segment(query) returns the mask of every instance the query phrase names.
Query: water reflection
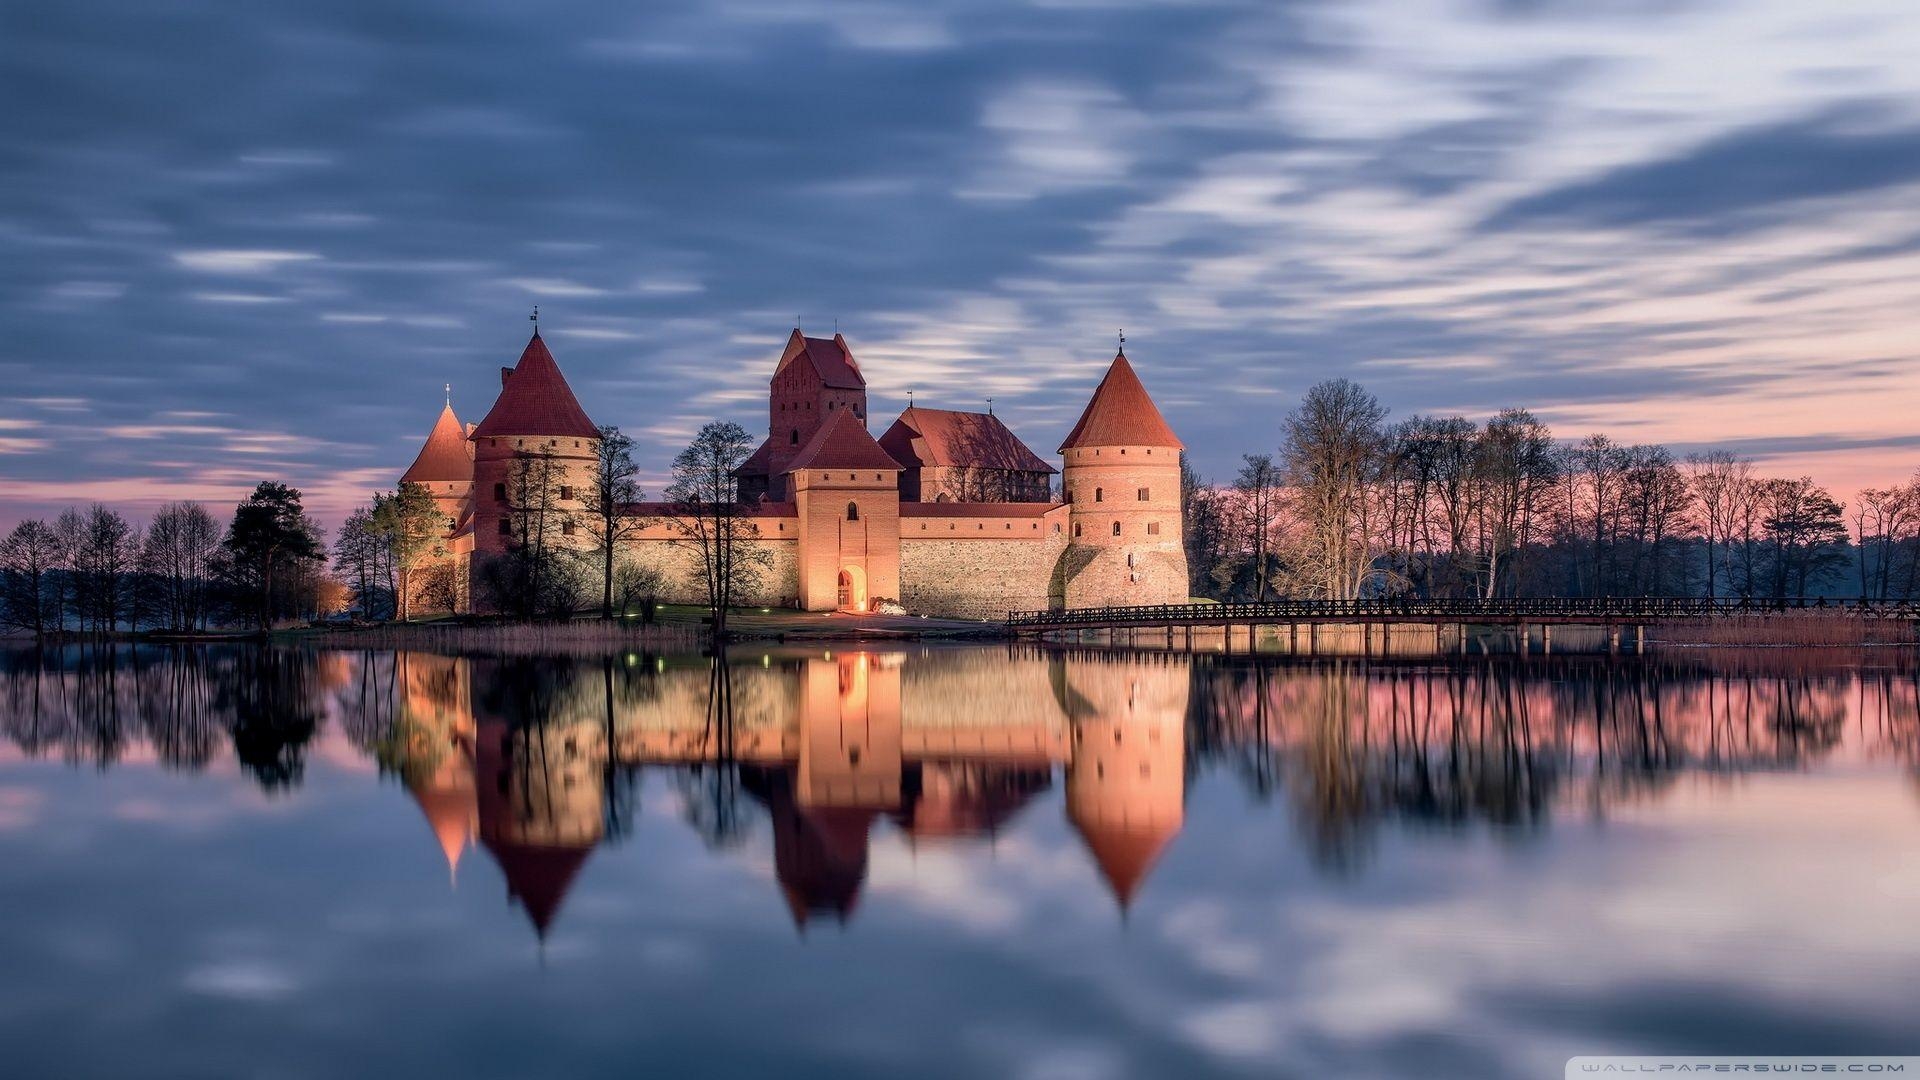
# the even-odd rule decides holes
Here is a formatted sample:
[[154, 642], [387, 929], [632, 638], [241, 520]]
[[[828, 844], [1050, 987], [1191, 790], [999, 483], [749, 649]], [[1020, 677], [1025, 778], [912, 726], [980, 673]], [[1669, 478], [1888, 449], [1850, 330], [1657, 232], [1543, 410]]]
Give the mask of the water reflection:
[[988, 845], [1059, 783], [1064, 814], [1121, 911], [1133, 904], [1182, 830], [1192, 779], [1211, 770], [1234, 776], [1253, 800], [1285, 806], [1321, 868], [1340, 875], [1360, 872], [1384, 827], [1486, 828], [1523, 838], [1563, 815], [1593, 816], [1659, 796], [1685, 776], [1716, 783], [1850, 755], [1914, 764], [1920, 684], [1910, 666], [1790, 668], [1728, 654], [1626, 664], [1590, 659], [1387, 664], [1340, 661], [1286, 665], [1232, 658], [994, 649], [751, 652], [722, 665], [688, 657], [510, 658], [232, 648], [143, 648], [4, 654], [0, 728], [21, 753], [99, 767], [149, 758], [172, 770], [202, 770], [229, 758], [264, 791], [278, 796], [300, 786], [310, 751], [328, 723], [412, 794], [444, 855], [451, 880], [477, 845], [500, 867], [510, 897], [542, 938], [563, 912], [570, 889], [596, 850], [631, 834], [643, 776], [663, 775], [684, 822], [712, 849], [770, 846], [775, 880], [797, 927], [852, 918], [859, 906], [875, 830], [895, 828], [913, 844]]

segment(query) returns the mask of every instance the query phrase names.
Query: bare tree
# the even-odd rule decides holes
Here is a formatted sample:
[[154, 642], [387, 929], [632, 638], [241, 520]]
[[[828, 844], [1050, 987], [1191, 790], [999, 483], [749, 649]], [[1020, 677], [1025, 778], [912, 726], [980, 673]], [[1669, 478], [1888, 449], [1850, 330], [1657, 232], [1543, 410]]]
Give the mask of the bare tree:
[[37, 642], [60, 626], [59, 591], [56, 581], [62, 558], [58, 535], [52, 527], [37, 519], [20, 522], [0, 543], [0, 614], [7, 626], [32, 633]]
[[1383, 443], [1381, 424], [1387, 412], [1372, 395], [1350, 380], [1336, 379], [1313, 386], [1285, 422], [1281, 458], [1301, 532], [1300, 554], [1305, 576], [1323, 596], [1344, 599], [1358, 596], [1371, 570], [1372, 544], [1369, 486], [1377, 471]]
[[639, 469], [632, 459], [632, 439], [613, 426], [602, 426], [593, 475], [584, 492], [584, 525], [591, 542], [599, 557], [602, 592], [601, 611], [602, 619], [611, 619], [614, 613], [616, 586], [616, 553], [622, 543], [639, 535], [646, 520], [631, 513], [631, 507], [642, 499], [642, 493], [636, 478]]
[[140, 561], [141, 570], [150, 583], [160, 618], [169, 629], [184, 630], [204, 627], [212, 562], [218, 550], [220, 538], [217, 522], [203, 506], [194, 502], [169, 502], [157, 512], [146, 533]]
[[1283, 503], [1282, 477], [1271, 456], [1263, 455], [1243, 455], [1243, 465], [1235, 480], [1234, 489], [1238, 497], [1235, 501], [1232, 525], [1238, 543], [1250, 557], [1253, 579], [1252, 598], [1256, 601], [1267, 600], [1274, 559], [1274, 536]]
[[1752, 487], [1751, 463], [1721, 449], [1687, 457], [1687, 478], [1692, 491], [1706, 548], [1706, 596], [1717, 599], [1720, 581], [1731, 579], [1730, 549], [1740, 524], [1741, 507], [1749, 501]]
[[725, 641], [727, 614], [741, 596], [753, 589], [771, 564], [771, 556], [757, 541], [758, 529], [741, 501], [735, 472], [755, 446], [751, 436], [735, 422], [711, 422], [701, 428], [690, 445], [677, 455], [672, 466], [672, 481], [666, 493], [673, 515], [672, 522], [681, 542], [695, 553], [710, 612], [713, 641]]

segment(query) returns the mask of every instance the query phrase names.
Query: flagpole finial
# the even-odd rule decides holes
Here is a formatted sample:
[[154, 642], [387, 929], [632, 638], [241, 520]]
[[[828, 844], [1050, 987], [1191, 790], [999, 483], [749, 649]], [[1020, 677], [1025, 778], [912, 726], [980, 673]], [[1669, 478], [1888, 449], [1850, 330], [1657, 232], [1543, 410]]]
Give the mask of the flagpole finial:
[[446, 397], [446, 405], [450, 407], [451, 385], [448, 381], [443, 387]]
[[1119, 355], [1124, 355], [1124, 345], [1126, 340], [1123, 329], [1118, 330], [1118, 351]]
[[908, 407], [910, 410], [913, 406], [913, 400], [914, 392], [911, 388], [906, 391], [908, 402]]
[[988, 407], [987, 411], [989, 415], [993, 415], [993, 403], [994, 399], [991, 397], [987, 397], [986, 402]]
[[530, 322], [534, 323], [535, 332], [538, 333], [539, 308], [535, 304], [529, 317]]

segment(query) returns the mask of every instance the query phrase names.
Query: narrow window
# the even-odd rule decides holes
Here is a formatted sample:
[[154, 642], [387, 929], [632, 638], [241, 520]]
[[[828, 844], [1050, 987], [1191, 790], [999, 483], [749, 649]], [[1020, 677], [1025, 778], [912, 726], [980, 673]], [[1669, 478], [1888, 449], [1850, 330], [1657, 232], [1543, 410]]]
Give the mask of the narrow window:
[[1082, 535], [1082, 525], [1076, 522], [1073, 527], [1073, 536], [1077, 538]]
[[1160, 529], [1158, 522], [1149, 522], [1146, 527], [1146, 531], [1148, 535], [1159, 535]]
[[847, 503], [846, 520], [851, 521], [856, 521], [860, 520], [858, 507], [856, 502]]
[[1138, 501], [1149, 501], [1149, 488], [1143, 487], [1137, 490], [1137, 497]]
[[501, 535], [509, 535], [511, 530], [509, 519], [501, 518], [498, 523], [498, 533]]
[[566, 485], [562, 485], [559, 490], [561, 500], [572, 500], [574, 497], [574, 490], [572, 486]]
[[1095, 502], [1098, 503], [1103, 501], [1103, 489], [1099, 487], [1096, 487], [1094, 497]]
[[575, 532], [575, 522], [569, 519], [562, 522], [562, 534], [565, 536], [572, 536]]
[[1121, 536], [1121, 523], [1118, 521], [1114, 521], [1112, 527], [1112, 536]]
[[790, 446], [797, 446], [799, 443], [797, 429], [793, 429], [790, 433]]
[[497, 482], [494, 486], [494, 497], [497, 502], [505, 502], [507, 497], [506, 492], [506, 484]]

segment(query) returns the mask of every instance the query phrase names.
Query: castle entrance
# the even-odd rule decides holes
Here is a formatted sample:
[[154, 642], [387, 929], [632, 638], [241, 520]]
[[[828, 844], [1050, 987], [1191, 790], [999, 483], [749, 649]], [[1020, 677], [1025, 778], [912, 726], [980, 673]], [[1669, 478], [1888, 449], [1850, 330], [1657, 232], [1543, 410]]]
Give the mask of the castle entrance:
[[864, 570], [857, 566], [849, 565], [841, 569], [838, 576], [838, 591], [837, 606], [839, 610], [851, 612], [866, 612], [868, 605], [866, 577]]

